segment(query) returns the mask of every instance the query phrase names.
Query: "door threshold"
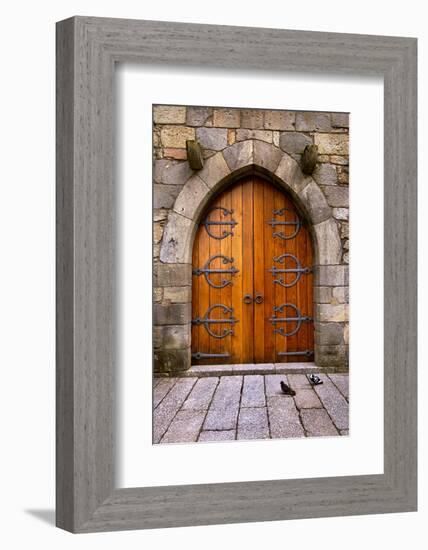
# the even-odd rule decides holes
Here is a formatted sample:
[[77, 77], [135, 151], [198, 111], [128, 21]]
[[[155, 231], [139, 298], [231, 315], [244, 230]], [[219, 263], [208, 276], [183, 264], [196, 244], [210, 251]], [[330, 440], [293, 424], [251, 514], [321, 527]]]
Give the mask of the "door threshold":
[[240, 375], [259, 374], [263, 375], [272, 374], [306, 374], [327, 372], [334, 372], [334, 368], [327, 369], [318, 367], [312, 362], [299, 362], [293, 363], [288, 363], [238, 364], [212, 365], [195, 365], [186, 371], [181, 373], [175, 374], [172, 376], [187, 377], [197, 377], [220, 376]]

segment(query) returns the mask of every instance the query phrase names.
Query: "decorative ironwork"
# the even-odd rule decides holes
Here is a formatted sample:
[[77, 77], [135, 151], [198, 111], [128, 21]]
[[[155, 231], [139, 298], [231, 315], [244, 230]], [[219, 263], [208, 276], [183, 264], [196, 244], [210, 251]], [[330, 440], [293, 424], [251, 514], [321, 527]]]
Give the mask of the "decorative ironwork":
[[210, 274], [230, 274], [233, 275], [240, 271], [233, 266], [229, 268], [225, 269], [217, 268], [211, 268], [209, 267], [212, 262], [217, 259], [222, 259], [223, 264], [233, 263], [234, 259], [223, 255], [215, 255], [208, 259], [203, 268], [196, 268], [192, 270], [193, 274], [198, 276], [203, 274], [207, 282], [211, 287], [220, 289], [232, 284], [233, 284], [232, 280], [222, 279], [220, 284], [215, 283], [209, 278]]
[[[209, 236], [220, 241], [230, 235], [233, 236], [233, 228], [239, 223], [232, 218], [230, 220], [213, 220], [209, 219], [210, 214], [218, 209], [224, 217], [228, 216], [232, 216], [233, 212], [233, 208], [229, 210], [223, 207], [214, 207], [208, 212], [206, 217], [202, 224], [205, 228]], [[211, 226], [230, 226], [232, 229], [229, 231], [224, 229], [221, 235], [216, 235], [211, 232], [210, 229]]]
[[315, 351], [307, 349], [306, 350], [300, 351], [280, 352], [278, 352], [278, 355], [281, 356], [304, 356], [309, 357], [313, 355]]
[[[213, 332], [210, 328], [210, 324], [234, 324], [239, 321], [232, 316], [234, 309], [222, 304], [215, 304], [210, 306], [203, 317], [198, 317], [192, 320], [192, 324], [199, 326], [200, 325], [204, 325], [206, 330], [210, 336], [215, 337], [213, 338], [221, 339], [229, 335], [233, 335], [233, 329], [224, 328], [222, 334], [217, 334]], [[231, 314], [230, 318], [211, 319], [210, 316], [211, 312], [217, 308], [222, 308], [223, 312]]]
[[204, 359], [209, 358], [207, 359], [214, 358], [226, 358], [230, 357], [230, 353], [213, 353], [195, 352], [197, 353], [192, 353], [192, 358], [197, 360]]
[[[308, 274], [312, 272], [312, 269], [307, 267], [302, 267], [297, 257], [289, 253], [287, 253], [273, 258], [273, 261], [284, 265], [284, 268], [279, 268], [274, 266], [267, 271], [271, 272], [275, 276], [281, 273], [287, 274], [288, 273], [295, 273], [296, 275], [293, 281], [287, 284], [281, 277], [274, 279], [274, 283], [280, 284], [282, 287], [288, 288], [295, 285], [300, 279], [302, 274]], [[288, 257], [289, 258], [296, 263], [294, 268], [286, 268], [286, 261]]]
[[[274, 231], [273, 235], [285, 240], [293, 239], [298, 233], [302, 224], [301, 220], [297, 217], [293, 220], [288, 220], [280, 221], [282, 220], [273, 219], [268, 222], [274, 229], [278, 226], [295, 226], [295, 229], [293, 233], [287, 236], [283, 231]], [[291, 212], [295, 214], [293, 210], [285, 208], [273, 210], [273, 216], [286, 216], [286, 212]]]
[[[301, 316], [300, 310], [293, 304], [289, 303], [284, 303], [279, 306], [273, 308], [274, 312], [284, 313], [286, 317], [278, 317], [275, 315], [269, 319], [274, 326], [278, 323], [296, 323], [295, 328], [289, 332], [285, 332], [282, 327], [276, 328], [274, 330], [275, 333], [279, 333], [283, 336], [291, 336], [297, 333], [301, 326], [302, 322], [308, 322], [312, 321], [312, 318], [308, 316]], [[286, 312], [287, 308], [291, 308], [295, 313], [295, 317], [288, 317]]]

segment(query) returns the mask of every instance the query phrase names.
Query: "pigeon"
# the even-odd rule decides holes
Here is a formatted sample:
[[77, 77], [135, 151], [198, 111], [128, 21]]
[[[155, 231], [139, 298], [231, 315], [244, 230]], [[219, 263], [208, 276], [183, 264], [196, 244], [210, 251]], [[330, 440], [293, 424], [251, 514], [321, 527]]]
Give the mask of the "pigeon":
[[320, 378], [320, 377], [314, 374], [310, 374], [309, 377], [309, 381], [314, 385], [318, 385], [323, 384], [323, 382]]
[[284, 394], [292, 396], [296, 395], [296, 392], [288, 386], [285, 382], [281, 381], [280, 384], [281, 389]]

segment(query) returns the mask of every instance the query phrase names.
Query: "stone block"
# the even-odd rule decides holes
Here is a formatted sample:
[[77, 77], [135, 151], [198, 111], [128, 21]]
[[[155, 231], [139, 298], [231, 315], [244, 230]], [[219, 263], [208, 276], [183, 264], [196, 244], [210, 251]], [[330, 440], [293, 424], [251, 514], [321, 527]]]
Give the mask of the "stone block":
[[348, 321], [348, 304], [319, 304], [316, 306], [317, 310], [317, 317], [320, 322], [334, 322], [339, 323], [343, 322]]
[[[318, 250], [317, 249], [318, 256], [317, 261], [319, 265], [334, 265], [340, 262], [342, 253], [341, 240], [336, 222], [331, 218], [328, 219], [313, 226]], [[330, 286], [319, 282], [317, 283], [321, 286]]]
[[212, 121], [213, 109], [209, 107], [193, 107], [187, 107], [186, 125], [194, 127], [199, 126], [212, 125]]
[[225, 430], [219, 431], [211, 430], [201, 431], [198, 442], [207, 442], [224, 441], [235, 440], [236, 430]]
[[266, 407], [261, 408], [240, 408], [237, 429], [237, 439], [240, 440], [269, 439], [270, 435]]
[[280, 382], [283, 381], [288, 384], [288, 380], [286, 375], [276, 374], [265, 375], [265, 389], [266, 397], [281, 396], [283, 395], [282, 391], [280, 387]]
[[160, 256], [161, 262], [166, 263], [190, 263], [192, 251], [190, 244], [195, 224], [192, 220], [174, 212], [170, 212], [165, 229], [161, 247]]
[[304, 374], [289, 374], [288, 376], [288, 380], [290, 385], [295, 391], [300, 390], [307, 390], [312, 389], [312, 385], [310, 384], [308, 379], [306, 375]]
[[318, 149], [320, 154], [336, 155], [349, 155], [349, 139], [347, 134], [315, 134], [314, 139], [315, 144], [318, 145]]
[[341, 287], [333, 287], [332, 290], [332, 301], [338, 303], [348, 303], [349, 301], [349, 287], [345, 286]]
[[153, 341], [154, 349], [179, 349], [188, 348], [190, 345], [190, 332], [191, 328], [189, 323], [184, 325], [177, 325], [155, 326], [153, 328]]
[[337, 170], [338, 174], [338, 182], [345, 185], [349, 184], [349, 168], [346, 166], [338, 166]]
[[336, 185], [338, 182], [336, 167], [334, 165], [326, 163], [318, 164], [312, 174], [313, 179], [315, 180], [318, 185], [325, 185], [327, 186], [332, 185]]
[[153, 221], [156, 222], [163, 221], [167, 219], [168, 215], [168, 210], [166, 209], [154, 209], [153, 212]]
[[268, 130], [264, 130], [242, 129], [236, 129], [236, 141], [243, 141], [249, 139], [254, 139], [262, 141], [269, 143], [272, 143], [273, 139], [272, 132]]
[[294, 401], [292, 397], [282, 395], [282, 396], [267, 397], [268, 412], [270, 425], [271, 435], [272, 438], [291, 438], [304, 437], [305, 435], [302, 425], [300, 421], [299, 414]]
[[209, 188], [213, 188], [220, 182], [228, 175], [230, 174], [230, 170], [226, 162], [222, 153], [218, 152], [213, 156], [206, 161], [202, 170], [198, 172], [198, 177], [202, 179], [206, 184]]
[[210, 407], [203, 426], [203, 430], [232, 430], [236, 429], [237, 420], [241, 393], [242, 381], [242, 376], [222, 376], [215, 393]]
[[166, 378], [159, 378], [155, 379], [153, 393], [153, 408], [156, 408], [169, 392], [173, 387], [178, 380], [175, 378], [170, 377]]
[[161, 183], [169, 185], [183, 185], [194, 173], [187, 162], [165, 159], [155, 160], [154, 165], [153, 178], [156, 183]]
[[322, 408], [322, 405], [318, 397], [312, 388], [310, 389], [305, 389], [297, 390], [296, 394], [294, 398], [297, 409], [301, 409]]
[[331, 302], [332, 294], [332, 287], [320, 286], [315, 286], [313, 290], [314, 294], [314, 302], [317, 303], [329, 303]]
[[191, 367], [191, 351], [189, 347], [188, 349], [168, 350], [154, 350], [154, 370], [158, 373], [169, 373], [171, 374], [185, 371]]
[[250, 140], [242, 142], [236, 143], [223, 151], [223, 155], [226, 162], [231, 172], [254, 163], [254, 142]]
[[263, 111], [254, 109], [242, 109], [241, 112], [241, 128], [259, 129], [263, 129]]
[[255, 140], [254, 143], [254, 164], [263, 167], [271, 172], [275, 172], [283, 155], [280, 149], [268, 144], [261, 141]]
[[349, 345], [349, 324], [345, 324], [344, 331], [344, 343], [345, 345]]
[[206, 203], [208, 197], [211, 195], [211, 191], [204, 181], [196, 175], [192, 176], [184, 186], [177, 198], [174, 204], [174, 211], [183, 216], [192, 220], [197, 220], [202, 210]]
[[195, 410], [204, 411], [208, 410], [211, 400], [219, 382], [219, 377], [208, 377], [206, 378], [199, 378], [186, 400], [182, 406], [182, 410]]
[[163, 443], [172, 443], [195, 442], [197, 441], [205, 415], [205, 411], [195, 411], [179, 410], [177, 413], [160, 442]]
[[153, 311], [153, 319], [154, 325], [182, 325], [190, 323], [191, 319], [191, 303], [186, 303], [184, 304], [172, 304], [168, 305], [154, 304]]
[[239, 128], [240, 124], [240, 110], [231, 108], [232, 109], [222, 108], [215, 108], [213, 114], [213, 127], [234, 128]]
[[236, 130], [234, 129], [230, 129], [229, 127], [227, 134], [227, 141], [228, 145], [231, 145], [236, 142]]
[[153, 225], [153, 243], [156, 244], [160, 242], [163, 236], [164, 222], [154, 222]]
[[349, 406], [346, 400], [337, 388], [332, 382], [327, 375], [320, 374], [320, 376], [323, 381], [323, 385], [314, 386], [314, 389], [334, 423], [337, 429], [341, 430], [345, 430], [349, 428]]
[[286, 130], [293, 131], [295, 128], [295, 121], [296, 113], [289, 111], [274, 111], [265, 111], [264, 116], [264, 125], [265, 129], [274, 130], [280, 130], [284, 131]]
[[337, 436], [339, 435], [327, 412], [323, 409], [303, 409], [300, 414], [304, 426], [308, 437]]
[[192, 266], [190, 263], [186, 264], [165, 264], [159, 263], [154, 270], [154, 285], [160, 287], [190, 286], [192, 278]]
[[280, 132], [274, 130], [272, 133], [272, 137], [273, 143], [276, 147], [279, 147], [279, 142]]
[[348, 208], [340, 207], [335, 207], [332, 209], [333, 217], [338, 220], [345, 221], [349, 220], [349, 210]]
[[196, 136], [202, 147], [211, 150], [215, 151], [219, 151], [227, 147], [227, 129], [219, 128], [207, 128], [204, 127], [196, 129]]
[[296, 112], [296, 131], [310, 132], [317, 131], [325, 132], [331, 130], [331, 122], [329, 113], [311, 112]]
[[342, 239], [347, 238], [349, 238], [349, 223], [342, 221], [340, 224], [340, 234]]
[[331, 113], [331, 123], [332, 127], [337, 128], [349, 128], [349, 114], [347, 113]]
[[161, 302], [163, 298], [163, 288], [161, 287], [153, 287], [153, 301], [156, 302]]
[[187, 160], [187, 150], [185, 149], [171, 148], [164, 148], [163, 151], [163, 158], [168, 159], [183, 160]]
[[157, 105], [153, 107], [153, 119], [155, 124], [184, 124], [186, 119], [186, 107], [182, 106]]
[[347, 252], [346, 251], [343, 255], [343, 262], [347, 264], [349, 264], [349, 253]]
[[344, 325], [340, 323], [326, 323], [318, 322], [315, 327], [315, 339], [318, 344], [323, 345], [337, 345], [343, 343], [343, 335]]
[[326, 345], [315, 344], [315, 361], [318, 366], [328, 369], [332, 369], [336, 368], [341, 369], [346, 369], [349, 362], [347, 346], [343, 345], [330, 346]]
[[320, 286], [346, 286], [348, 283], [348, 267], [343, 265], [321, 265], [316, 267], [317, 273], [317, 281]]
[[306, 146], [312, 144], [312, 139], [308, 136], [302, 133], [294, 132], [283, 132], [280, 136], [280, 148], [284, 151], [288, 153], [298, 154], [302, 154]]
[[266, 404], [264, 388], [264, 377], [261, 375], [248, 375], [244, 377], [244, 382], [242, 392], [241, 403], [241, 407], [264, 407]]
[[161, 128], [161, 139], [163, 147], [180, 148], [186, 148], [186, 140], [195, 140], [195, 129], [191, 127], [185, 126], [170, 126], [166, 125]]
[[349, 375], [347, 374], [332, 373], [328, 374], [328, 376], [333, 383], [347, 400], [349, 399]]
[[[326, 200], [324, 195], [316, 183], [310, 178], [309, 182], [298, 195], [309, 214], [312, 223], [315, 224], [329, 220], [331, 216], [331, 209]], [[324, 226], [329, 228], [329, 233], [336, 232], [337, 234], [337, 228], [333, 228], [330, 223]], [[329, 247], [331, 243], [325, 243]]]
[[196, 382], [197, 378], [184, 378], [176, 381], [176, 383], [166, 396], [157, 407], [154, 415], [153, 416], [153, 443], [159, 443], [182, 404]]
[[155, 209], [159, 209], [163, 208], [168, 209], [172, 208], [173, 205], [182, 188], [182, 185], [174, 185], [154, 184], [153, 189], [153, 205]]
[[332, 164], [339, 165], [347, 166], [349, 163], [349, 157], [345, 156], [331, 155], [330, 154], [329, 159]]
[[326, 186], [322, 188], [327, 200], [328, 204], [332, 207], [349, 207], [349, 194], [348, 187], [332, 186]]
[[170, 287], [165, 287], [163, 294], [163, 299], [172, 303], [186, 303], [191, 301], [191, 286], [172, 286]]

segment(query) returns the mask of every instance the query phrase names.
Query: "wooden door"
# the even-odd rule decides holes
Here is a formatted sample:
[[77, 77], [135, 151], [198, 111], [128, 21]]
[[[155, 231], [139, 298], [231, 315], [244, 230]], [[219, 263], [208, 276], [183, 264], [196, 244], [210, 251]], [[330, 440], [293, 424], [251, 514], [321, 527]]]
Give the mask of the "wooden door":
[[289, 197], [270, 182], [258, 176], [249, 176], [238, 181], [214, 199], [205, 213], [198, 228], [193, 249], [192, 306], [192, 363], [197, 364], [292, 362], [313, 360], [312, 242], [308, 230]]

